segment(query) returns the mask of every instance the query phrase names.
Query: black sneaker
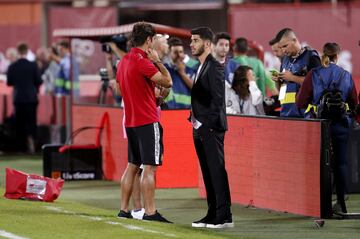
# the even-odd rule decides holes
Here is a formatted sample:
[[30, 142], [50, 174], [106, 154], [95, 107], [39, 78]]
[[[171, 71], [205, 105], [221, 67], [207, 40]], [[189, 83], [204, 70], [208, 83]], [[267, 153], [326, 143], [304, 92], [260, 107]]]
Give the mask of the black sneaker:
[[212, 217], [207, 214], [205, 217], [197, 221], [192, 222], [192, 227], [199, 228], [205, 228], [208, 222], [209, 222], [214, 218]]
[[119, 219], [120, 218], [124, 218], [131, 219], [133, 218], [131, 214], [131, 212], [126, 212], [122, 210], [121, 209], [119, 213], [118, 214]]
[[173, 223], [169, 221], [165, 218], [159, 213], [156, 210], [156, 213], [152, 215], [148, 215], [145, 213], [143, 217], [143, 220], [154, 221], [168, 223]]
[[222, 219], [216, 218], [208, 222], [206, 225], [207, 228], [217, 229], [226, 228], [230, 228], [234, 227], [234, 222], [233, 224], [232, 217], [230, 216], [225, 219]]
[[345, 201], [342, 202], [342, 203], [338, 201], [333, 205], [332, 210], [334, 214], [340, 214], [347, 213], [347, 209], [345, 203]]

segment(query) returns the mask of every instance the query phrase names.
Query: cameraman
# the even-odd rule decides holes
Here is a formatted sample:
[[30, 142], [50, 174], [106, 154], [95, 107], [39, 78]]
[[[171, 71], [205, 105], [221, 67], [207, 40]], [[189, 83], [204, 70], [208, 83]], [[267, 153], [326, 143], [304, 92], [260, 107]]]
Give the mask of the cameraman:
[[[123, 57], [127, 53], [128, 47], [128, 42], [126, 36], [113, 36], [109, 39], [103, 39], [102, 49], [105, 54], [106, 66], [106, 71], [101, 71], [100, 74], [103, 81], [108, 80], [108, 82], [103, 82], [105, 83], [104, 87], [109, 86], [113, 93], [116, 104], [120, 104], [122, 99], [120, 89], [115, 79], [116, 77], [116, 68], [117, 64]], [[101, 89], [106, 92], [106, 89]], [[116, 61], [114, 58], [115, 55]]]

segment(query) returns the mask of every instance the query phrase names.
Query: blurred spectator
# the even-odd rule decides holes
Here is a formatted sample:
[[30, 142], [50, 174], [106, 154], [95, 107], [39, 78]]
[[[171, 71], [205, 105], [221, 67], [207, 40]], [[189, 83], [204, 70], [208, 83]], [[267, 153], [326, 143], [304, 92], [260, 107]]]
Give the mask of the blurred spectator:
[[[114, 42], [106, 42], [108, 43], [104, 43], [109, 47], [104, 47], [103, 50], [105, 52], [106, 56], [106, 68], [108, 71], [110, 81], [111, 80], [115, 80], [116, 76], [115, 71], [116, 73], [116, 66], [118, 62], [119, 61], [125, 56], [126, 52], [121, 49], [120, 50]], [[115, 55], [116, 61], [114, 58]]]
[[[107, 75], [109, 82], [109, 86], [112, 91], [113, 96], [115, 104], [116, 105], [121, 105], [122, 101], [121, 93], [120, 88], [117, 81], [116, 80], [116, 68], [119, 61], [124, 57], [126, 53], [125, 49], [120, 49], [115, 42], [109, 42], [103, 43], [103, 51], [105, 54], [106, 65]], [[107, 86], [103, 84], [107, 82], [102, 82], [103, 86], [102, 87], [103, 92], [105, 90], [104, 87], [108, 87]], [[104, 75], [100, 77], [104, 78]], [[102, 74], [101, 72], [100, 75]]]
[[225, 81], [227, 88], [231, 88], [231, 86], [228, 82], [229, 73], [226, 66], [228, 63], [230, 59], [228, 55], [228, 54], [230, 50], [230, 42], [231, 38], [229, 34], [225, 32], [220, 32], [215, 35], [213, 43], [213, 55], [218, 62], [223, 66], [224, 66], [225, 73], [225, 77], [226, 81]]
[[[153, 49], [156, 51], [158, 55], [160, 60], [165, 64], [164, 62], [169, 52], [169, 45], [167, 41], [167, 37], [164, 35], [160, 34], [156, 34], [153, 39]], [[168, 96], [170, 92], [170, 88], [165, 88], [158, 85], [155, 89], [155, 96], [157, 100], [158, 109], [160, 115], [160, 107], [164, 108], [168, 108], [168, 107], [164, 101], [164, 99]]]
[[280, 61], [281, 62], [285, 55], [281, 48], [279, 46], [279, 40], [276, 38], [275, 38], [271, 40], [270, 39], [269, 44], [274, 54]]
[[9, 66], [7, 74], [7, 85], [13, 87], [13, 102], [15, 111], [16, 129], [16, 137], [22, 150], [26, 149], [30, 153], [35, 153], [35, 140], [37, 124], [36, 122], [38, 99], [37, 95], [38, 93], [38, 89], [42, 82], [38, 68], [36, 63], [27, 60], [28, 46], [24, 43], [20, 43], [17, 48], [20, 58]]
[[170, 73], [171, 77], [173, 81], [173, 85], [168, 96], [165, 99], [166, 105], [167, 103], [169, 109], [190, 108], [191, 102], [190, 91], [192, 87], [193, 83], [193, 79], [196, 73], [195, 69], [189, 67], [184, 63], [185, 55], [183, 44], [181, 40], [177, 37], [173, 37], [168, 40], [170, 52], [170, 62], [165, 64], [166, 67]]
[[37, 49], [36, 54], [36, 63], [37, 63], [41, 76], [44, 73], [47, 68], [49, 64], [49, 54], [48, 49], [44, 47], [41, 47]]
[[9, 60], [10, 64], [14, 62], [18, 59], [18, 53], [16, 49], [17, 48], [11, 47], [7, 49], [6, 52], [6, 58]]
[[[243, 65], [250, 66], [253, 70], [255, 74], [256, 78], [256, 82], [258, 87], [264, 96], [266, 95], [266, 89], [268, 89], [272, 95], [277, 95], [278, 91], [275, 85], [275, 82], [273, 81], [265, 70], [263, 63], [259, 59], [252, 57], [247, 56], [248, 48], [249, 50], [247, 38], [237, 38], [234, 45], [233, 49], [234, 53], [234, 58], [230, 60], [227, 66], [227, 72], [234, 72], [239, 65]], [[231, 76], [229, 76], [230, 83], [232, 83]]]
[[[58, 43], [58, 50], [60, 58], [61, 58], [59, 63], [60, 67], [59, 75], [56, 80], [55, 87], [55, 93], [61, 95], [69, 95], [71, 88], [73, 91], [73, 95], [78, 97], [79, 93], [79, 78], [78, 80], [79, 72], [78, 65], [75, 59], [71, 59], [70, 54], [70, 42], [63, 40]], [[71, 77], [72, 79], [72, 85], [71, 82]]]
[[167, 37], [164, 35], [160, 34], [156, 34], [154, 37], [154, 41], [153, 46], [154, 50], [157, 52], [159, 57], [161, 61], [164, 61], [164, 59], [167, 55], [169, 52], [169, 45], [167, 41]]
[[1, 52], [0, 53], [0, 74], [2, 74], [6, 73], [8, 68], [10, 64], [16, 61], [18, 56], [17, 51], [15, 48], [12, 47], [7, 49], [5, 55]]
[[218, 62], [224, 66], [225, 66], [228, 60], [228, 54], [230, 50], [230, 42], [231, 38], [229, 34], [225, 32], [220, 32], [215, 35], [213, 43], [213, 55]]
[[45, 52], [43, 53], [47, 59], [47, 67], [44, 71], [42, 75], [42, 79], [45, 86], [45, 92], [48, 94], [53, 94], [55, 90], [55, 84], [58, 74], [59, 76], [60, 67], [58, 63], [59, 61], [59, 56], [57, 51], [56, 46], [54, 46], [46, 50], [46, 54]]
[[[225, 95], [228, 96], [235, 96], [238, 98], [233, 90], [229, 80], [229, 74], [232, 82], [233, 76], [233, 72], [229, 72], [230, 67], [226, 67], [229, 62], [230, 58], [229, 58], [228, 54], [230, 50], [230, 42], [231, 38], [229, 34], [225, 32], [220, 32], [215, 35], [212, 46], [212, 54], [217, 61], [224, 67], [225, 79]], [[230, 112], [230, 108], [228, 108], [227, 109], [227, 113], [233, 113], [236, 114], [234, 112]], [[232, 100], [228, 99], [230, 100], [225, 103], [230, 104], [231, 104]], [[236, 66], [238, 65], [237, 63]]]
[[263, 104], [263, 96], [261, 92], [257, 86], [254, 73], [251, 67], [247, 66], [239, 66], [234, 73], [234, 76], [232, 84], [232, 89], [226, 92], [226, 109], [227, 113], [232, 114], [257, 115], [265, 115]]
[[0, 74], [6, 73], [7, 69], [9, 65], [9, 61], [8, 61], [5, 56], [1, 51], [0, 54]]
[[278, 82], [278, 86], [280, 89], [279, 99], [281, 102], [281, 106], [280, 117], [304, 117], [304, 111], [298, 109], [295, 103], [296, 95], [300, 88], [301, 84], [302, 84], [307, 73], [312, 69], [321, 65], [319, 56], [317, 52], [306, 47], [302, 47], [294, 31], [289, 28], [281, 29], [276, 36], [279, 42], [279, 46], [285, 55], [282, 62], [280, 72], [278, 76], [273, 78]]
[[36, 61], [36, 55], [30, 50], [32, 49], [28, 49], [28, 54], [27, 52], [26, 58], [30, 61]]

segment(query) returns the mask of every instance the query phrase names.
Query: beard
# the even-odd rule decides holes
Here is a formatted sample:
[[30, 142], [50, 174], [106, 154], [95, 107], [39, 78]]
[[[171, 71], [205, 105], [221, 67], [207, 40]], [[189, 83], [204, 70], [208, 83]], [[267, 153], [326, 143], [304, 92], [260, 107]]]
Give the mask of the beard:
[[205, 50], [205, 46], [203, 44], [198, 50], [193, 53], [194, 56], [199, 56], [203, 54]]

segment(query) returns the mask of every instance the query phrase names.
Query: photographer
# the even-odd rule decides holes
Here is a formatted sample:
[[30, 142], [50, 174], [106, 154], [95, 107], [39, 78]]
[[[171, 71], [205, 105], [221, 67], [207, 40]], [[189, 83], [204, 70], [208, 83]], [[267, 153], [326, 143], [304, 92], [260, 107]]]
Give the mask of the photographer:
[[100, 69], [100, 73], [101, 79], [103, 83], [100, 94], [99, 99], [99, 103], [101, 104], [104, 102], [106, 93], [108, 86], [112, 90], [113, 96], [117, 104], [121, 104], [121, 99], [122, 101], [120, 89], [115, 79], [116, 77], [116, 68], [117, 64], [123, 57], [127, 53], [128, 47], [128, 40], [126, 36], [120, 35], [116, 35], [111, 37], [102, 39], [102, 49], [106, 56], [106, 68]]

